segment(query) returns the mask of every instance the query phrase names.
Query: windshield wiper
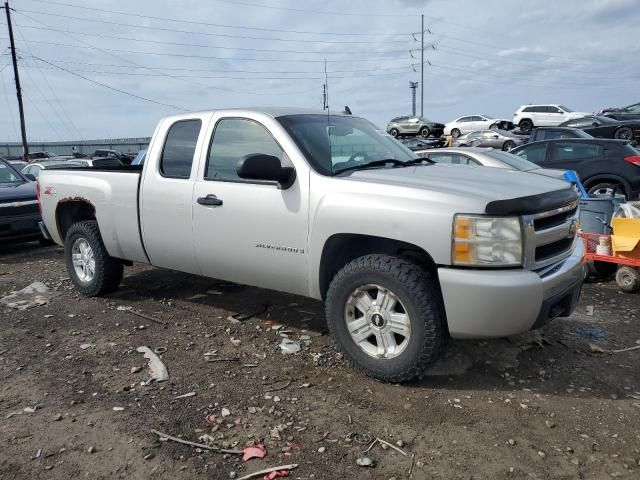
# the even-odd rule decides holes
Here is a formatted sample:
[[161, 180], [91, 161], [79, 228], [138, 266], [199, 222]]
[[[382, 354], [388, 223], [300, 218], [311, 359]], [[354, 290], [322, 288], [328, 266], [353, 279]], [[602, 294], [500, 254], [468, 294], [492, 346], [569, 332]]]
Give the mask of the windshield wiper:
[[391, 164], [395, 167], [404, 167], [412, 165], [421, 164], [425, 162], [429, 164], [433, 162], [428, 159], [424, 158], [419, 158], [406, 161], [402, 161], [395, 159], [383, 159], [343, 168], [333, 173], [336, 175], [349, 171], [383, 167], [387, 165], [387, 164]]

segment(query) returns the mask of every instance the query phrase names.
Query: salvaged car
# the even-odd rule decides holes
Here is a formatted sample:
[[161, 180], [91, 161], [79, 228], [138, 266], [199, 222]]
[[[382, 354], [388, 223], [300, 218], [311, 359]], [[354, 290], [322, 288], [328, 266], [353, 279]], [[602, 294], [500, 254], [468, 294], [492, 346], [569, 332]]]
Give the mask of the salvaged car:
[[447, 338], [480, 338], [508, 336], [542, 326], [552, 318], [569, 315], [576, 305], [584, 276], [582, 242], [577, 240], [578, 197], [569, 183], [539, 175], [497, 168], [462, 168], [435, 164], [419, 157], [364, 118], [288, 109], [227, 109], [169, 116], [161, 120], [152, 138], [144, 165], [102, 169], [42, 170], [39, 180], [44, 221], [53, 241], [65, 247], [65, 260], [72, 283], [83, 295], [96, 296], [115, 290], [122, 279], [124, 266], [137, 262], [324, 300], [329, 329], [340, 350], [357, 370], [382, 381], [401, 382], [416, 378], [440, 353]]
[[39, 240], [43, 243], [47, 243], [41, 231], [41, 216], [39, 211], [36, 190], [37, 184], [21, 174], [11, 165], [4, 160], [0, 159], [0, 245], [9, 242]]

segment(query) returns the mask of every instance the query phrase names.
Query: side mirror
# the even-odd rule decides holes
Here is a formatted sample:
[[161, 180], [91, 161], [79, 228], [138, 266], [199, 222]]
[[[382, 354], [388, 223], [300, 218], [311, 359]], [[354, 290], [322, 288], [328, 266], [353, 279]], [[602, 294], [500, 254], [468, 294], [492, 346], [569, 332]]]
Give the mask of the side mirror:
[[280, 188], [286, 189], [290, 187], [295, 180], [295, 170], [290, 167], [283, 167], [279, 159], [275, 156], [263, 154], [249, 154], [240, 159], [237, 166], [237, 173], [240, 178], [253, 180], [274, 181], [278, 183]]
[[24, 174], [24, 177], [31, 181], [37, 181], [37, 179], [33, 174], [27, 173], [28, 174]]

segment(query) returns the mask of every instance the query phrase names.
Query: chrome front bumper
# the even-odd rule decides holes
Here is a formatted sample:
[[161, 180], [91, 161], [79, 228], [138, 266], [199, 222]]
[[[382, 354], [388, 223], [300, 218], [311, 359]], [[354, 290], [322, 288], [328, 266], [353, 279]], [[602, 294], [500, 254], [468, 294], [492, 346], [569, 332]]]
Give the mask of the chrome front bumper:
[[465, 269], [442, 267], [437, 269], [444, 301], [450, 335], [454, 338], [481, 338], [502, 337], [517, 334], [540, 326], [550, 319], [559, 316], [567, 316], [571, 314], [576, 305], [584, 277], [583, 244], [577, 241], [571, 255], [561, 261], [538, 272], [524, 269], [511, 270]]

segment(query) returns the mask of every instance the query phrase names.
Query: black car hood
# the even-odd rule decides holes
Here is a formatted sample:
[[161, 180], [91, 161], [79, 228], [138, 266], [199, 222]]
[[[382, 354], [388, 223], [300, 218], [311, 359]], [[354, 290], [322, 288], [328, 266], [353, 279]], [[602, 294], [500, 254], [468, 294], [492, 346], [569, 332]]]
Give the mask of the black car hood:
[[3, 202], [15, 200], [31, 200], [36, 199], [36, 182], [27, 182], [20, 184], [0, 184], [0, 202]]

